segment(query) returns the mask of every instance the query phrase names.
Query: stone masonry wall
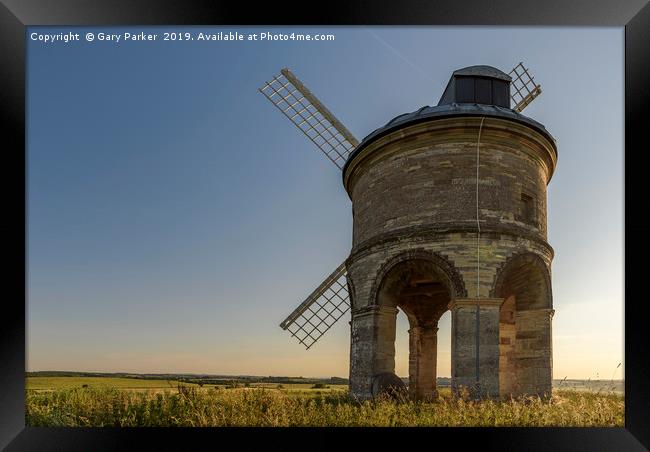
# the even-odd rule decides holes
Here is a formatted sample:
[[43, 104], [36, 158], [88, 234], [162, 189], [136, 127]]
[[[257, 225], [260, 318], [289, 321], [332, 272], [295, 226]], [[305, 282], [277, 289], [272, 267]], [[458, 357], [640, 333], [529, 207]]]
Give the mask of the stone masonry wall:
[[[387, 135], [370, 144], [350, 164], [344, 175], [344, 182], [353, 203], [354, 230], [352, 251], [346, 263], [349, 279], [352, 283], [351, 361], [350, 376], [351, 392], [361, 398], [369, 398], [372, 376], [381, 371], [394, 371], [394, 315], [377, 305], [377, 292], [385, 267], [400, 256], [429, 255], [444, 268], [452, 300], [471, 298], [489, 299], [497, 274], [510, 257], [519, 253], [534, 253], [550, 268], [553, 251], [546, 241], [546, 186], [552, 175], [556, 160], [554, 146], [534, 130], [513, 121], [487, 117], [481, 132], [479, 179], [479, 214], [481, 222], [481, 236], [477, 246], [481, 264], [477, 273], [476, 179], [476, 148], [480, 118], [448, 118], [414, 125]], [[486, 386], [492, 394], [499, 392], [499, 305], [486, 314], [481, 349], [491, 353], [481, 373], [492, 378]], [[550, 323], [540, 326], [537, 319], [535, 325], [548, 329], [547, 347], [524, 358], [523, 347], [529, 347], [525, 341], [518, 344], [521, 352], [518, 365], [525, 389], [537, 391], [550, 377], [542, 361], [550, 361]], [[451, 317], [458, 336], [452, 337], [452, 361], [470, 355], [474, 331], [469, 331], [474, 309], [464, 307]], [[471, 378], [469, 364], [463, 364], [462, 375], [456, 375], [456, 383]], [[518, 329], [517, 336], [530, 334]]]

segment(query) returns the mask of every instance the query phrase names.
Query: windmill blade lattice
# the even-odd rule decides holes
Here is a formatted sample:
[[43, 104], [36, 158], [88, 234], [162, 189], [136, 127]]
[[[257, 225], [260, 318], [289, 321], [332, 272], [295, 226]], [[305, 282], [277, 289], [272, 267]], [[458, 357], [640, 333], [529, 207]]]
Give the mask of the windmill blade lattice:
[[349, 131], [304, 85], [290, 70], [285, 68], [280, 73], [258, 90], [263, 94], [297, 127], [341, 170], [350, 153], [359, 143], [358, 141]]
[[513, 68], [509, 74], [512, 78], [511, 87], [511, 98], [514, 104], [513, 110], [520, 112], [534, 100], [538, 96], [541, 94], [541, 85], [535, 83], [527, 68], [526, 69], [521, 61], [518, 65]]
[[344, 262], [331, 274], [308, 296], [306, 300], [297, 307], [280, 325], [282, 329], [287, 330], [302, 344], [308, 349], [344, 315], [350, 308], [350, 300], [347, 285], [346, 270]]

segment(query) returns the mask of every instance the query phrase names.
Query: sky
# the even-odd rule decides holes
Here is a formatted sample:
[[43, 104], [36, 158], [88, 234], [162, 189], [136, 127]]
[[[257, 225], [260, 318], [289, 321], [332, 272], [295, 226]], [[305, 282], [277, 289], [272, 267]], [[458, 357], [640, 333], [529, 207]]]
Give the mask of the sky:
[[[624, 28], [404, 27], [28, 27], [27, 172], [28, 245], [27, 328], [27, 371], [48, 370], [156, 373], [201, 373], [234, 375], [349, 376], [349, 313], [308, 351], [277, 325], [350, 253], [352, 230], [351, 203], [342, 185], [340, 171], [256, 89], [288, 66], [359, 140], [395, 116], [437, 103], [453, 70], [481, 63], [507, 71], [523, 60], [544, 91], [523, 113], [544, 124], [558, 142], [558, 166], [548, 188], [548, 241], [555, 250], [552, 279], [555, 314], [553, 320], [554, 378], [623, 378], [623, 308], [623, 144]], [[329, 33], [335, 41], [163, 41], [163, 32], [219, 33]], [[438, 376], [450, 376], [450, 313], [445, 313], [438, 326]], [[408, 322], [401, 312], [398, 317], [396, 373], [408, 376]], [[157, 41], [86, 41], [85, 33], [159, 33]], [[51, 34], [77, 32], [81, 40], [47, 42], [30, 39], [31, 33]]]

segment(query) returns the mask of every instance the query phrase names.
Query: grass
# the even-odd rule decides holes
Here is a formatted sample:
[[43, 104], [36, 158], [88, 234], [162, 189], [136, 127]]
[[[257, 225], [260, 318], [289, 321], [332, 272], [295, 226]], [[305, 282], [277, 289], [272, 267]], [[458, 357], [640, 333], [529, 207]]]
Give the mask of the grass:
[[439, 400], [430, 403], [409, 401], [400, 403], [385, 401], [356, 403], [341, 389], [299, 390], [255, 387], [227, 389], [214, 387], [180, 386], [174, 390], [158, 391], [154, 388], [146, 391], [132, 391], [102, 386], [77, 387], [63, 388], [52, 391], [27, 391], [26, 404], [26, 424], [32, 426], [189, 426], [193, 427], [208, 426], [600, 426], [624, 426], [624, 402], [622, 396], [614, 393], [600, 394], [559, 389], [548, 402], [535, 397], [502, 402], [490, 401], [475, 402], [453, 397], [449, 390], [441, 390]]

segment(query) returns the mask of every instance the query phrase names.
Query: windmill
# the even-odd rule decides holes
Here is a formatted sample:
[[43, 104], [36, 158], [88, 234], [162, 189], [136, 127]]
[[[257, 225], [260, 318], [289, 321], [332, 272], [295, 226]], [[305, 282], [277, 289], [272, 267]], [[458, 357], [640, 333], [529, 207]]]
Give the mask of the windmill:
[[[342, 170], [346, 161], [359, 142], [352, 134], [289, 69], [285, 68], [258, 90], [293, 123], [338, 169]], [[280, 324], [281, 329], [289, 331], [306, 349], [311, 348], [351, 307], [347, 284], [345, 260]], [[526, 67], [520, 62], [508, 73], [512, 80], [510, 84], [510, 98], [515, 107], [511, 109], [519, 113], [528, 106], [541, 92], [541, 86], [536, 83]]]

